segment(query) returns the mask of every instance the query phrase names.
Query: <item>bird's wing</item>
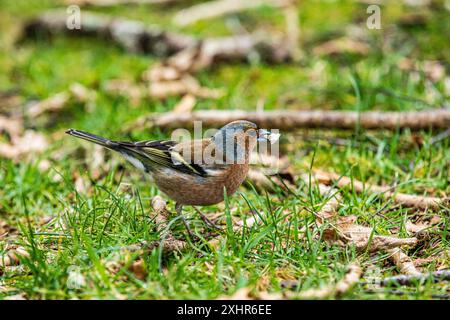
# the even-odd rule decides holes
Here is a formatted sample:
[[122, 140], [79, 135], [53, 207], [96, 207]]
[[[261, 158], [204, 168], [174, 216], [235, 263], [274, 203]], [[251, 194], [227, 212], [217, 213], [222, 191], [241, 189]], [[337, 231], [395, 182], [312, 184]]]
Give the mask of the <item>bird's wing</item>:
[[216, 145], [209, 139], [203, 139], [201, 140], [194, 140], [182, 142], [177, 144], [173, 146], [172, 150], [179, 153], [183, 158], [184, 160], [202, 170], [205, 172], [205, 175], [212, 176], [219, 176], [229, 169], [229, 165], [222, 163], [216, 159]]
[[203, 176], [208, 175], [201, 165], [194, 163], [194, 159], [186, 156], [186, 151], [183, 156], [184, 148], [177, 148], [178, 143], [174, 141], [164, 141], [148, 140], [150, 141], [128, 142], [116, 142], [118, 146], [121, 150], [117, 151], [125, 152], [127, 155], [137, 157], [145, 166], [149, 166], [150, 168], [156, 164], [157, 166], [168, 167], [180, 171], [184, 173]]

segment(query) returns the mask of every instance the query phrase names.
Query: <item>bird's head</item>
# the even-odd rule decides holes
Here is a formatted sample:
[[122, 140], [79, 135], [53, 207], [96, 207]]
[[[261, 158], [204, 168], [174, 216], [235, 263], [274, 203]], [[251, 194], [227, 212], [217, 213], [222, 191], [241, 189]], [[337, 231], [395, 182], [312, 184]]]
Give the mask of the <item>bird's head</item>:
[[244, 120], [238, 120], [229, 123], [220, 129], [212, 138], [217, 147], [217, 151], [226, 158], [227, 163], [233, 162], [234, 163], [244, 163], [248, 162], [249, 156], [257, 144], [257, 141], [269, 141], [273, 143], [274, 135], [265, 129], [259, 129], [255, 123]]

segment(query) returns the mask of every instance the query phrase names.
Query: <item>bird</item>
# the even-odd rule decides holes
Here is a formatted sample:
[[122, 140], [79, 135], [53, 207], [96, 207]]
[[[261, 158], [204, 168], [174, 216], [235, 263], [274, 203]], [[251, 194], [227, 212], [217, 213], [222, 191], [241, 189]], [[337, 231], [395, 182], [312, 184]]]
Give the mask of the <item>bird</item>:
[[244, 120], [238, 120], [226, 124], [210, 138], [178, 142], [170, 140], [149, 140], [134, 142], [116, 141], [101, 137], [81, 130], [70, 129], [65, 132], [69, 135], [89, 141], [119, 153], [136, 168], [150, 175], [153, 181], [159, 189], [171, 199], [175, 201], [175, 210], [182, 219], [188, 232], [192, 237], [192, 233], [182, 213], [183, 206], [191, 206], [198, 212], [205, 223], [211, 226], [216, 227], [196, 206], [205, 206], [217, 204], [224, 201], [225, 195], [229, 196], [233, 195], [244, 181], [249, 170], [250, 155], [256, 146], [258, 141], [272, 141], [272, 132], [259, 128], [255, 123]]

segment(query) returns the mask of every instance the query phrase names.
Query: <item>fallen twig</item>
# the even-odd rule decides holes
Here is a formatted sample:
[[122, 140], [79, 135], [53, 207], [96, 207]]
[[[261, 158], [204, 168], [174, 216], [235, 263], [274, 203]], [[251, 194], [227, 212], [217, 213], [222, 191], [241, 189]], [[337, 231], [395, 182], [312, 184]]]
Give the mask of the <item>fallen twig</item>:
[[48, 145], [47, 139], [45, 138], [43, 134], [33, 130], [26, 130], [23, 134], [12, 136], [10, 138], [10, 142], [0, 143], [0, 158], [6, 158], [18, 161], [31, 155], [36, 156], [36, 154], [41, 153], [47, 149]]
[[172, 96], [187, 95], [191, 95], [203, 98], [211, 98], [216, 99], [221, 97], [225, 93], [219, 89], [212, 89], [203, 87], [199, 84], [198, 80], [188, 74], [184, 74], [181, 79], [167, 81], [151, 82], [149, 88], [149, 95], [159, 99], [163, 99]]
[[[417, 295], [417, 291], [415, 290], [411, 292], [404, 291], [398, 290], [378, 290], [371, 289], [367, 290], [364, 290], [365, 293], [376, 294], [388, 294], [402, 296], [413, 295]], [[430, 295], [432, 299], [448, 299], [450, 298], [450, 294], [432, 294]]]
[[[319, 183], [319, 191], [322, 196], [326, 197], [326, 202], [316, 214], [318, 224], [328, 223], [331, 227], [324, 229], [323, 236], [328, 243], [343, 246], [350, 245], [354, 245], [358, 251], [368, 250], [372, 252], [380, 250], [386, 250], [403, 246], [413, 246], [417, 244], [417, 238], [400, 238], [388, 236], [375, 235], [373, 228], [362, 226], [355, 223], [358, 217], [352, 215], [348, 216], [339, 216], [337, 213], [337, 208], [339, 204], [340, 198], [335, 189]], [[304, 175], [302, 177], [308, 185], [319, 182], [314, 176]]]
[[154, 26], [149, 26], [137, 21], [118, 18], [86, 11], [83, 11], [79, 29], [72, 29], [67, 28], [67, 15], [66, 10], [60, 10], [56, 9], [45, 12], [27, 22], [24, 29], [24, 36], [29, 37], [42, 33], [51, 34], [65, 33], [73, 35], [96, 36], [102, 38], [109, 39], [130, 51], [135, 52], [151, 53], [162, 56], [166, 56], [184, 49], [188, 47], [195, 46], [198, 40], [189, 36], [165, 31]]
[[435, 197], [412, 195], [393, 191], [391, 187], [373, 185], [343, 176], [333, 173], [316, 170], [315, 176], [318, 181], [327, 185], [334, 184], [341, 188], [351, 188], [359, 193], [366, 192], [377, 193], [384, 196], [386, 198], [392, 198], [395, 203], [410, 207], [421, 209], [431, 208], [436, 209], [442, 204], [449, 200]]
[[177, 113], [181, 113], [190, 112], [192, 111], [196, 103], [196, 99], [194, 95], [190, 94], [187, 94], [182, 97], [182, 98], [175, 106], [173, 110], [173, 112]]
[[98, 6], [103, 7], [119, 5], [132, 4], [143, 4], [165, 4], [172, 3], [177, 1], [179, 0], [67, 0], [64, 2], [68, 5], [89, 6]]
[[324, 231], [324, 237], [326, 241], [332, 244], [336, 244], [341, 246], [345, 246], [349, 244], [354, 245], [356, 249], [360, 251], [367, 250], [374, 252], [380, 250], [385, 250], [405, 246], [415, 246], [418, 242], [417, 238], [399, 238], [391, 236], [387, 236], [375, 235], [372, 228], [359, 225], [354, 223], [357, 217], [351, 216], [338, 218], [334, 223], [336, 227], [328, 229]]
[[341, 37], [343, 38], [335, 39], [331, 40], [319, 45], [313, 49], [314, 55], [337, 55], [343, 53], [357, 54], [362, 56], [366, 56], [370, 50], [370, 46], [364, 42], [354, 40], [347, 37]]
[[410, 257], [403, 252], [400, 248], [396, 248], [387, 250], [389, 254], [390, 252], [390, 258], [399, 269], [402, 274], [409, 275], [420, 275], [421, 273], [416, 268], [413, 262]]
[[191, 24], [200, 20], [213, 18], [227, 14], [238, 12], [263, 6], [282, 7], [288, 4], [289, 0], [248, 0], [244, 1], [236, 0], [216, 0], [198, 4], [182, 10], [174, 16], [173, 21], [174, 22], [179, 25], [184, 26]]
[[80, 36], [95, 36], [109, 40], [132, 52], [139, 52], [161, 56], [169, 56], [180, 51], [195, 48], [196, 56], [201, 56], [215, 63], [219, 61], [243, 61], [251, 55], [258, 54], [262, 60], [270, 62], [281, 62], [289, 59], [289, 53], [280, 41], [273, 41], [264, 34], [249, 34], [230, 37], [198, 39], [187, 35], [166, 31], [154, 26], [148, 26], [139, 21], [123, 19], [95, 13], [83, 11], [79, 29], [67, 29], [67, 14], [65, 10], [50, 10], [36, 17], [26, 23], [24, 30], [24, 37], [31, 37], [39, 33], [54, 34], [62, 33]]
[[434, 282], [445, 281], [450, 280], [450, 270], [442, 270], [429, 273], [424, 273], [413, 275], [400, 275], [391, 277], [387, 277], [379, 280], [375, 280], [372, 282], [364, 282], [361, 284], [374, 284], [382, 286], [387, 286], [395, 284], [400, 285], [412, 285], [419, 282], [423, 282], [431, 278]]
[[408, 128], [412, 130], [418, 130], [432, 128], [447, 128], [450, 124], [450, 109], [434, 109], [423, 111], [395, 112], [380, 112], [376, 111], [364, 112], [317, 110], [304, 110], [300, 111], [286, 110], [281, 110], [258, 112], [235, 110], [202, 110], [190, 113], [171, 113], [153, 114], [139, 119], [137, 123], [142, 126], [149, 127], [154, 126], [164, 129], [184, 128], [191, 127], [195, 121], [201, 121], [204, 127], [219, 127], [232, 121], [243, 119], [256, 123], [261, 128], [275, 128], [286, 131], [304, 128], [343, 129], [353, 129], [357, 126], [367, 129], [387, 129], [392, 130]]
[[95, 92], [89, 89], [78, 83], [73, 83], [70, 87], [68, 91], [61, 92], [51, 96], [48, 98], [38, 102], [29, 107], [26, 111], [27, 116], [31, 118], [35, 118], [47, 113], [53, 113], [61, 111], [62, 109], [66, 107], [71, 99], [73, 99], [79, 102], [85, 102], [93, 100], [95, 97]]
[[141, 84], [137, 84], [127, 79], [111, 79], [106, 83], [105, 87], [105, 91], [109, 94], [114, 95], [118, 95], [127, 97], [132, 106], [138, 106], [141, 102], [142, 98], [146, 95], [148, 91], [145, 86]]

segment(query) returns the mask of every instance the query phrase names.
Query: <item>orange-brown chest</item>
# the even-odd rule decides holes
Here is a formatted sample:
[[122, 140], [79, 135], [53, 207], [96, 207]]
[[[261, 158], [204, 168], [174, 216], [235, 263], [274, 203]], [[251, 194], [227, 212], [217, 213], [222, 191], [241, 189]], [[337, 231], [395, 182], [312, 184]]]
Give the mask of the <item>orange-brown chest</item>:
[[180, 204], [191, 205], [210, 205], [219, 203], [224, 200], [224, 187], [228, 196], [233, 195], [245, 179], [249, 169], [248, 164], [235, 164], [226, 169], [220, 175], [201, 177], [195, 177], [191, 175], [183, 174], [177, 174], [167, 175], [167, 173], [159, 179], [158, 175], [154, 176], [156, 183], [161, 190], [171, 198]]

